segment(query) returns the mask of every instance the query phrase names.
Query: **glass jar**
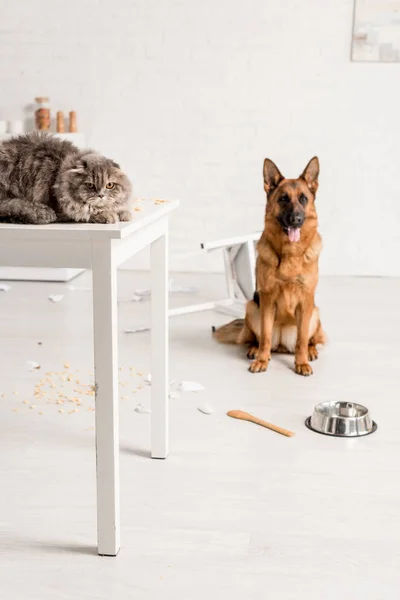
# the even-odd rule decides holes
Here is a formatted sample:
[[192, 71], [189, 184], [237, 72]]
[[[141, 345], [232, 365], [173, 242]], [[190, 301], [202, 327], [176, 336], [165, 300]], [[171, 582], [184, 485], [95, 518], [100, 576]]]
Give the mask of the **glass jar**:
[[35, 125], [37, 130], [46, 131], [50, 130], [51, 122], [50, 110], [49, 97], [38, 97], [34, 99], [36, 103], [35, 118]]

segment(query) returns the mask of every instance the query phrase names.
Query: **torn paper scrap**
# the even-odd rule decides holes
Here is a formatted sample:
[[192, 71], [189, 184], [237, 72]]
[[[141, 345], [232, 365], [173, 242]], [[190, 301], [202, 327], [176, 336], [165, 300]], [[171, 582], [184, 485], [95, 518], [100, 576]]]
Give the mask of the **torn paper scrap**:
[[172, 293], [196, 293], [198, 290], [198, 288], [194, 286], [184, 286], [175, 284], [174, 280], [172, 278], [169, 282], [169, 292]]
[[213, 409], [209, 404], [205, 403], [199, 406], [198, 405], [198, 409], [201, 413], [209, 415], [213, 413]]
[[183, 381], [179, 384], [178, 389], [183, 392], [196, 392], [204, 390], [204, 388], [200, 383], [193, 381]]
[[[152, 381], [152, 376], [150, 373], [144, 378], [144, 382], [149, 385], [151, 385]], [[174, 379], [169, 381], [169, 386], [172, 386], [175, 382], [176, 380]], [[138, 374], [139, 376], [139, 373]]]
[[49, 295], [48, 298], [51, 302], [56, 303], [60, 302], [64, 297], [64, 295]]
[[139, 295], [135, 293], [134, 295], [133, 293], [132, 300], [134, 302], [142, 302], [144, 297]]
[[141, 327], [137, 327], [129, 328], [124, 330], [124, 333], [129, 334], [140, 332], [149, 331], [151, 327], [147, 326], [143, 326]]
[[39, 363], [35, 362], [36, 361], [28, 360], [26, 364], [29, 371], [39, 370], [41, 368]]
[[151, 295], [151, 289], [149, 288], [144, 288], [142, 289], [137, 289], [134, 291], [134, 295], [140, 297], [146, 297]]
[[12, 288], [9, 285], [5, 284], [0, 284], [0, 292], [6, 292], [10, 290]]
[[141, 404], [138, 404], [134, 409], [135, 412], [142, 413], [142, 414], [147, 413], [151, 413], [151, 411], [150, 409], [146, 407]]

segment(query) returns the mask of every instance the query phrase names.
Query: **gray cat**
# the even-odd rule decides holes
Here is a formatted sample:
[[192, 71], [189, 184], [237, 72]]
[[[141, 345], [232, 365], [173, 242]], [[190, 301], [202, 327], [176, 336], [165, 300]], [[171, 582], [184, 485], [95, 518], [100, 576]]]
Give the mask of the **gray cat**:
[[47, 224], [57, 221], [65, 221], [100, 223], [114, 223], [120, 221], [128, 221], [132, 218], [128, 206], [131, 190], [130, 181], [115, 162], [91, 150], [80, 150], [71, 143], [47, 134], [34, 133], [10, 139], [0, 144], [0, 221], [16, 223]]

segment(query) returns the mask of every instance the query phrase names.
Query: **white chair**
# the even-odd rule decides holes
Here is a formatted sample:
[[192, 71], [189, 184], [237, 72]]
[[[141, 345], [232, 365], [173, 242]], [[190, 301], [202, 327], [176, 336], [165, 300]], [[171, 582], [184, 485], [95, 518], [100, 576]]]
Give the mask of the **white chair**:
[[0, 224], [0, 266], [37, 267], [67, 267], [93, 269], [94, 355], [96, 391], [97, 512], [98, 534], [98, 554], [116, 556], [120, 546], [118, 389], [117, 308], [117, 282], [116, 273], [118, 265], [145, 247], [151, 245], [152, 329], [152, 374], [151, 454], [152, 458], [166, 458], [168, 453], [168, 214], [178, 207], [178, 202], [168, 202], [157, 205], [145, 201], [142, 212], [135, 212], [133, 222], [110, 225], [82, 224], [26, 225]]
[[256, 287], [255, 273], [256, 267], [256, 246], [262, 232], [248, 234], [201, 244], [202, 250], [206, 252], [222, 251], [224, 262], [227, 293], [227, 298], [193, 305], [182, 306], [169, 310], [169, 316], [175, 316], [209, 310], [213, 310], [239, 318], [244, 318], [246, 302], [252, 298]]

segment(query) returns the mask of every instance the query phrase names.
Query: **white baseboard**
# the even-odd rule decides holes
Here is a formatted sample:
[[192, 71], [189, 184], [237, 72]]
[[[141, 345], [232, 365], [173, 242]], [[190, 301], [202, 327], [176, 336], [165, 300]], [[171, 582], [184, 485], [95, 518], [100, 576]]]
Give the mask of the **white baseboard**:
[[0, 280], [29, 281], [48, 281], [67, 282], [78, 275], [83, 272], [83, 269], [59, 268], [8, 267], [0, 267]]

